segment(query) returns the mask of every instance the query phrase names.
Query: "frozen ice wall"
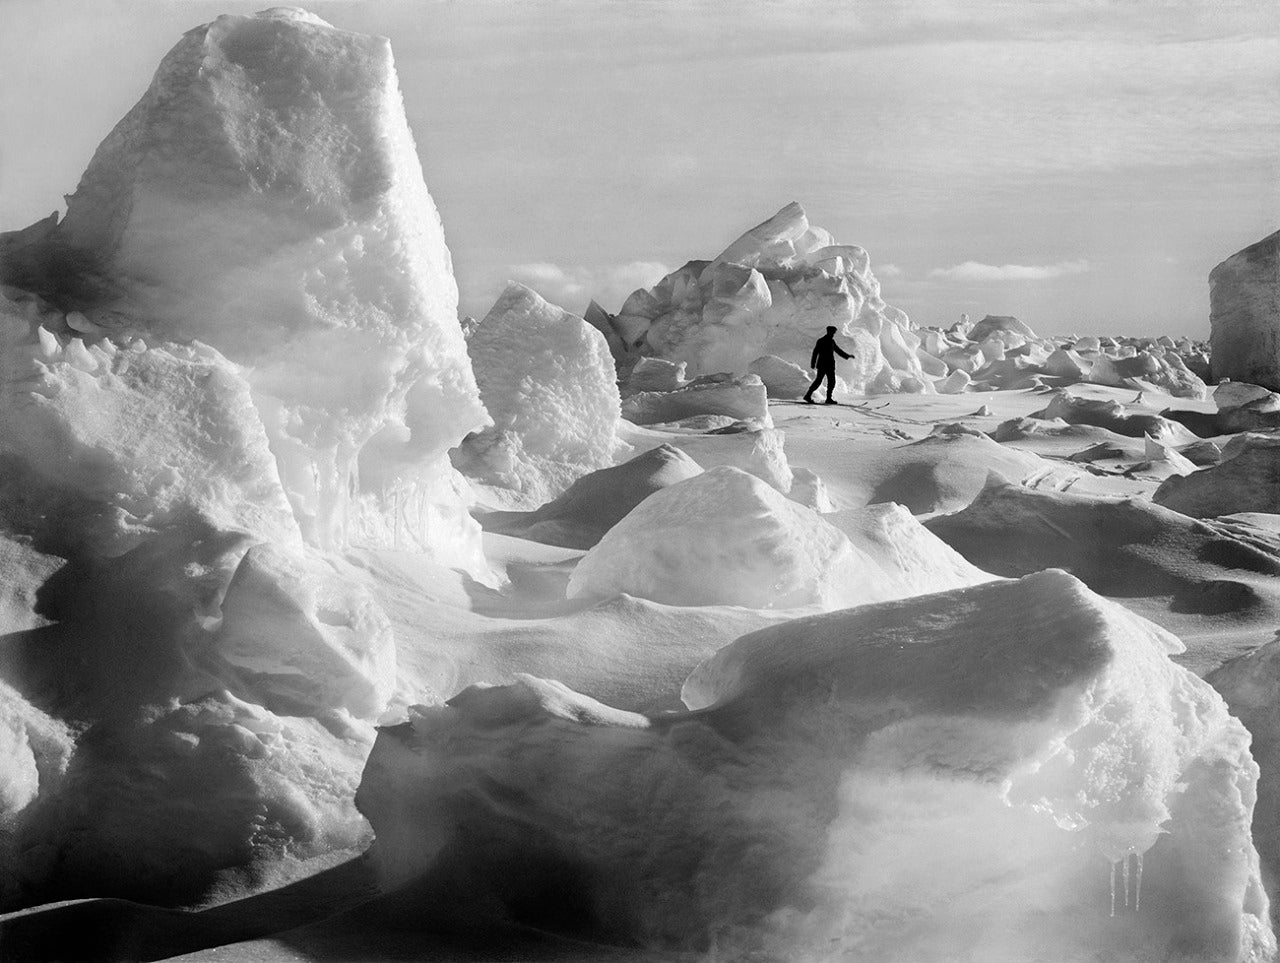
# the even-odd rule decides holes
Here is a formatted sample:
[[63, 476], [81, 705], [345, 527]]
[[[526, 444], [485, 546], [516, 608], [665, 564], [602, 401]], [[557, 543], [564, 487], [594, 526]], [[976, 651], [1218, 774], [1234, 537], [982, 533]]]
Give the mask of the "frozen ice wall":
[[[439, 217], [426, 187], [404, 112], [388, 40], [341, 31], [300, 9], [274, 8], [252, 16], [225, 16], [188, 32], [163, 60], [147, 92], [101, 144], [72, 196], [64, 222], [29, 238], [11, 257], [20, 283], [76, 314], [89, 335], [132, 333], [153, 341], [202, 341], [244, 367], [290, 502], [306, 539], [320, 545], [393, 537], [456, 549], [463, 522], [456, 487], [439, 482], [449, 471], [444, 452], [485, 421], [456, 317], [457, 291]], [[433, 513], [418, 503], [423, 492], [437, 508]]]
[[793, 202], [731, 244], [714, 261], [692, 261], [663, 279], [651, 290], [636, 290], [612, 319], [620, 367], [630, 367], [641, 356], [653, 356], [686, 363], [690, 377], [720, 372], [746, 375], [753, 361], [771, 355], [800, 365], [807, 371], [813, 344], [831, 324], [839, 329], [838, 340], [856, 356], [852, 361], [838, 360], [837, 373], [854, 392], [931, 390], [916, 351], [920, 344], [905, 313], [884, 303], [866, 251], [858, 246], [838, 244], [826, 230], [811, 225], [801, 205]]

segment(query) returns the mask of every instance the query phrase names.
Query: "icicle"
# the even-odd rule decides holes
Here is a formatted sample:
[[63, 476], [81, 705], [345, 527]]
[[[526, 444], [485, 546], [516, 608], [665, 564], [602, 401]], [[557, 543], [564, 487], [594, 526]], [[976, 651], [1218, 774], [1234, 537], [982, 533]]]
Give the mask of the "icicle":
[[1115, 917], [1116, 873], [1116, 861], [1110, 862], [1110, 916]]
[[1143, 867], [1143, 854], [1139, 851], [1135, 856], [1136, 869], [1135, 876], [1135, 900], [1134, 907], [1136, 913], [1140, 907], [1141, 884]]
[[1129, 855], [1127, 852], [1123, 858], [1123, 862], [1122, 875], [1124, 891], [1123, 898], [1125, 907], [1129, 907], [1129, 894], [1130, 866]]

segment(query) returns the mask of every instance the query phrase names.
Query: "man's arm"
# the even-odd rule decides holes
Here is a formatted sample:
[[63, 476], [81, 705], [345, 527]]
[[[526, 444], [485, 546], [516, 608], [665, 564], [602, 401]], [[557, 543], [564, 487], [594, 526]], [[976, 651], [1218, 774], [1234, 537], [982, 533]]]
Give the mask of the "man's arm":
[[817, 344], [816, 343], [811, 355], [810, 369], [816, 369], [818, 361], [819, 350]]
[[846, 359], [851, 359], [855, 356], [851, 353], [846, 353], [837, 345], [833, 342], [833, 346], [837, 354]]

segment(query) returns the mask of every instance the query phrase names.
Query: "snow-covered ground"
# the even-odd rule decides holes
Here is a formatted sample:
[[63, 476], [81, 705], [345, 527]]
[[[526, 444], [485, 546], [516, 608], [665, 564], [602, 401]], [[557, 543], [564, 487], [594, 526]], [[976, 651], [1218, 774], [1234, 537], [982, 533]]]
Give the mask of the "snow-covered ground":
[[[791, 203], [710, 261], [692, 261], [611, 315], [597, 304], [581, 319], [514, 284], [478, 325], [459, 324], [449, 254], [412, 145], [387, 41], [346, 33], [303, 11], [280, 8], [223, 19], [184, 34], [147, 93], [100, 147], [60, 224], [55, 217], [0, 239], [0, 907], [0, 948], [6, 960], [141, 959], [1266, 960], [1276, 953], [1269, 885], [1280, 875], [1276, 625], [1280, 618], [1279, 396], [1228, 384], [1207, 400], [1203, 347], [1164, 339], [1041, 338], [1014, 317], [926, 330], [883, 301], [866, 251], [836, 241]], [[829, 320], [860, 356], [841, 368], [841, 405], [801, 405], [807, 347]]]
[[[1142, 658], [1155, 661], [1136, 673], [1150, 685], [1155, 664], [1181, 688], [1196, 684], [1191, 674], [1178, 675], [1177, 664], [1191, 666], [1197, 675], [1217, 668], [1233, 656], [1267, 643], [1274, 634], [1280, 578], [1237, 568], [1228, 557], [1216, 559], [1205, 544], [1249, 547], [1280, 560], [1280, 540], [1253, 521], [1220, 522], [1202, 532], [1203, 523], [1164, 511], [1149, 501], [1164, 474], [1158, 466], [1125, 473], [1120, 463], [1092, 468], [1069, 460], [1069, 455], [1096, 443], [1095, 429], [1087, 437], [1032, 435], [1023, 442], [993, 443], [988, 437], [968, 433], [936, 434], [939, 425], [991, 431], [1004, 420], [1025, 416], [1043, 406], [1043, 394], [1027, 391], [894, 397], [871, 400], [849, 397], [841, 407], [772, 404], [772, 418], [784, 436], [784, 451], [792, 469], [809, 469], [824, 481], [836, 510], [823, 516], [786, 500], [762, 481], [749, 497], [762, 500], [755, 508], [725, 502], [727, 495], [710, 485], [710, 495], [735, 520], [752, 511], [766, 511], [771, 493], [842, 539], [857, 560], [848, 576], [885, 585], [894, 570], [890, 555], [899, 559], [899, 570], [925, 579], [888, 595], [869, 596], [866, 601], [950, 589], [988, 579], [961, 556], [1007, 578], [1055, 566], [1070, 569], [1096, 592], [1178, 634], [1187, 648], [1180, 647], [1140, 621], [1125, 621], [1118, 613], [1105, 616], [1117, 620], [1109, 638], [1129, 644], [1135, 631], [1163, 640]], [[589, 764], [603, 770], [554, 790], [546, 781], [570, 777], [556, 774], [562, 757], [591, 759], [590, 743], [558, 749], [558, 741], [501, 749], [501, 739], [540, 739], [528, 728], [533, 722], [516, 722], [533, 708], [500, 708], [508, 691], [519, 692], [523, 679], [554, 679], [565, 687], [539, 690], [537, 711], [587, 725], [583, 739], [598, 726], [607, 746], [613, 738], [606, 733], [653, 730], [684, 732], [663, 714], [720, 701], [724, 683], [711, 681], [725, 670], [713, 668], [723, 655], [693, 671], [734, 640], [759, 629], [788, 629], [784, 649], [802, 652], [806, 623], [790, 622], [828, 607], [818, 592], [802, 607], [780, 608], [765, 588], [722, 569], [722, 577], [744, 592], [761, 592], [755, 604], [698, 604], [699, 599], [649, 600], [640, 594], [621, 594], [614, 587], [571, 597], [570, 582], [592, 548], [561, 548], [516, 537], [486, 532], [483, 542], [487, 562], [500, 575], [500, 588], [491, 587], [447, 566], [427, 561], [418, 553], [378, 548], [353, 549], [345, 555], [348, 572], [385, 614], [395, 645], [395, 695], [383, 721], [423, 718], [413, 705], [436, 706], [475, 684], [518, 687], [472, 691], [467, 701], [451, 703], [466, 712], [507, 719], [484, 737], [496, 759], [527, 759], [528, 775], [553, 794], [574, 801], [569, 809], [595, 823], [618, 804], [597, 799], [599, 793], [649, 798], [657, 790], [633, 785], [632, 775], [614, 785], [623, 774], [648, 772], [676, 748], [626, 748], [629, 761], [608, 761], [608, 756]], [[825, 958], [812, 941], [834, 941], [848, 959], [944, 959], [959, 943], [949, 941], [968, 940], [967, 959], [1041, 959], [1056, 946], [1062, 959], [1074, 959], [1088, 947], [1105, 947], [1111, 959], [1147, 959], [1142, 948], [1167, 939], [1176, 948], [1189, 935], [1176, 936], [1185, 919], [1200, 920], [1205, 912], [1171, 900], [1183, 883], [1169, 882], [1165, 876], [1185, 857], [1164, 855], [1169, 843], [1150, 849], [1156, 835], [1144, 837], [1145, 842], [1119, 841], [1090, 850], [1079, 828], [1102, 825], [1083, 814], [1049, 819], [1039, 830], [1032, 815], [1040, 805], [992, 784], [994, 795], [983, 803], [980, 788], [988, 779], [947, 775], [937, 786], [911, 766], [891, 778], [909, 780], [898, 789], [914, 798], [910, 828], [905, 823], [893, 832], [907, 832], [913, 844], [891, 842], [887, 826], [873, 830], [865, 822], [872, 806], [897, 814], [895, 822], [907, 818], [902, 804], [885, 795], [888, 776], [860, 775], [852, 768], [832, 800], [833, 815], [855, 807], [828, 825], [825, 817], [805, 816], [805, 831], [827, 839], [822, 846], [837, 846], [813, 866], [810, 884], [836, 902], [823, 909], [820, 903], [805, 909], [805, 915], [758, 913], [764, 930], [745, 925], [739, 917], [721, 936], [723, 958], [741, 958], [740, 953], [763, 953], [764, 958]], [[148, 908], [111, 901], [57, 905], [9, 917], [6, 924], [15, 939], [51, 950], [83, 937], [66, 920], [89, 919], [95, 932], [144, 933], [147, 958], [159, 958], [192, 949], [196, 960], [298, 960], [312, 954], [330, 954], [344, 959], [392, 959], [438, 948], [444, 959], [524, 958], [524, 954], [563, 959], [627, 958], [628, 959], [705, 958], [703, 939], [668, 934], [655, 941], [649, 928], [620, 941], [633, 943], [638, 934], [647, 948], [619, 949], [620, 933], [607, 927], [584, 930], [583, 919], [563, 917], [555, 897], [473, 920], [479, 896], [471, 892], [485, 880], [510, 876], [512, 869], [475, 857], [478, 877], [464, 885], [452, 877], [426, 880], [413, 885], [448, 894], [414, 896], [413, 887], [396, 896], [370, 895], [415, 878], [415, 868], [433, 865], [428, 857], [411, 855], [451, 822], [422, 808], [439, 793], [463, 792], [461, 808], [447, 810], [492, 819], [483, 802], [504, 781], [516, 777], [509, 763], [485, 762], [500, 767], [494, 775], [481, 777], [488, 788], [476, 793], [442, 774], [457, 766], [459, 775], [476, 765], [457, 754], [464, 751], [457, 735], [420, 737], [408, 744], [451, 747], [447, 765], [440, 759], [417, 774], [411, 759], [389, 763], [386, 750], [375, 750], [376, 778], [365, 772], [360, 794], [373, 800], [360, 804], [399, 867], [409, 860], [408, 868], [390, 870], [376, 842], [372, 854], [326, 871], [327, 862], [294, 868], [281, 881], [302, 877], [283, 891], [260, 894], [195, 912]], [[1083, 644], [1072, 629], [1051, 630], [1049, 619], [1065, 618], [1070, 610], [1066, 597], [1035, 602], [1011, 595], [1008, 601], [967, 603], [957, 608], [938, 595], [935, 614], [925, 620], [941, 638], [954, 641], [962, 636], [939, 627], [938, 619], [962, 618], [960, 613], [972, 610], [993, 626], [1005, 625], [1016, 641], [1040, 638], [1043, 651], [1067, 659], [1070, 646]], [[924, 882], [901, 875], [913, 865], [932, 877], [939, 849], [914, 853], [921, 837], [940, 831], [949, 840], [949, 869], [941, 870], [966, 896], [939, 892], [911, 910], [911, 935], [884, 929], [884, 923], [868, 930], [852, 908], [873, 897], [864, 889], [876, 879], [876, 903], [894, 902], [896, 893], [923, 892]], [[484, 835], [515, 818], [515, 825], [544, 825], [536, 834], [521, 830], [502, 845], [515, 847], [504, 859], [527, 862], [534, 881], [526, 885], [573, 888], [576, 869], [546, 869], [547, 842], [536, 842], [547, 828], [564, 822], [565, 814], [551, 818], [528, 796], [528, 789], [503, 788], [500, 819]], [[662, 828], [631, 828], [636, 835], [635, 858], [652, 851], [647, 860], [629, 863], [633, 857], [620, 851], [609, 862], [630, 884], [654, 888], [653, 898], [660, 900], [644, 912], [662, 928], [663, 888], [687, 885], [671, 875], [676, 870], [653, 848], [676, 843], [663, 837], [673, 830], [674, 809]], [[1211, 928], [1226, 940], [1173, 958], [1233, 958], [1224, 949], [1232, 940], [1259, 940], [1256, 947], [1266, 951], [1268, 936], [1257, 867], [1250, 869], [1246, 860], [1233, 875], [1254, 894], [1236, 906], [1253, 908], [1224, 931], [1225, 919]], [[974, 862], [990, 853], [996, 836], [1022, 838], [1015, 848], [1004, 845], [1005, 865], [988, 871], [1008, 875], [1028, 866], [1018, 854], [1039, 853], [1035, 861], [1061, 868], [1061, 879], [1051, 882], [1046, 877], [1014, 885], [1011, 881], [984, 898]], [[1131, 746], [1191, 746], [1185, 739], [1227, 738], [1225, 709], [1207, 686], [1189, 690], [1202, 708], [1194, 711], [1222, 713], [1175, 738], [1153, 730], [1122, 738]], [[1256, 597], [1222, 611], [1181, 611], [1175, 601], [1188, 590], [1227, 579], [1256, 589]], [[974, 670], [993, 689], [1005, 689], [994, 666], [1001, 665], [1038, 686], [1056, 677], [1059, 670], [1037, 665], [1022, 671], [980, 645], [992, 629], [973, 629], [975, 652], [987, 669]], [[634, 448], [685, 448], [696, 456], [702, 434], [687, 429], [631, 428], [625, 435]], [[1005, 489], [989, 487], [988, 472], [997, 471], [1015, 497], [978, 531], [982, 538], [957, 523], [980, 510], [969, 506]], [[1185, 791], [1152, 789], [1156, 796], [1140, 806], [1151, 822], [1149, 832], [1175, 843], [1183, 832], [1161, 815]], [[667, 516], [676, 529], [661, 538], [676, 546], [681, 538], [712, 540], [720, 553], [731, 551], [739, 558], [748, 550], [725, 542], [735, 525], [704, 535], [691, 531], [677, 516]], [[807, 777], [781, 777], [772, 789], [741, 787], [743, 805], [758, 806], [787, 786], [787, 791], [815, 791]], [[889, 638], [900, 637], [904, 643], [923, 640], [922, 629], [893, 628], [899, 609], [872, 606]], [[935, 699], [967, 699], [973, 685], [948, 669]], [[749, 874], [783, 876], [778, 867], [811, 858], [800, 854], [812, 844], [795, 841], [801, 847], [793, 856], [785, 850], [770, 858], [782, 861]], [[761, 546], [759, 559], [771, 559], [783, 572], [804, 572], [787, 553]], [[931, 722], [948, 732], [946, 752], [955, 751], [955, 740], [970, 729], [971, 722]], [[794, 533], [797, 545], [827, 554], [837, 537], [813, 542], [810, 530]], [[1216, 748], [1214, 765], [1247, 780], [1252, 762], [1230, 763]], [[833, 666], [818, 673], [832, 693], [844, 690], [833, 678], [837, 670], [857, 672], [856, 644], [848, 657], [856, 660], [846, 670]], [[754, 669], [766, 687], [796, 685], [766, 665]], [[906, 509], [866, 508], [872, 502], [883, 503], [886, 492], [897, 493], [900, 504], [913, 504], [918, 512], [914, 519]], [[1141, 907], [1123, 907], [1124, 898], [1136, 900], [1137, 857], [1125, 853], [1144, 853]], [[1124, 391], [1094, 387], [1079, 389], [1081, 396], [1131, 401]], [[1247, 827], [1248, 781], [1229, 792], [1243, 792], [1234, 825]], [[1067, 593], [1090, 606], [1105, 604], [1077, 582]], [[703, 880], [704, 898], [720, 898], [733, 875], [716, 884]], [[992, 735], [1006, 730], [1014, 717], [1001, 709], [990, 724]], [[1163, 765], [1185, 774], [1167, 777], [1186, 782], [1187, 763], [1162, 754]], [[652, 818], [676, 803], [651, 799], [633, 818], [650, 811]], [[665, 489], [704, 477], [683, 471], [665, 479]], [[1099, 707], [1107, 730], [1118, 734], [1128, 725]], [[406, 900], [413, 913], [422, 913], [421, 928], [405, 931]], [[701, 584], [714, 577], [715, 560], [692, 562], [701, 568]], [[788, 820], [811, 804], [779, 801]], [[1139, 832], [1136, 816], [1115, 817], [1125, 833]], [[749, 432], [714, 437], [734, 440], [746, 451], [752, 444]], [[1033, 770], [1045, 768], [1043, 752], [1026, 747]], [[1221, 890], [1197, 876], [1196, 890], [1223, 898]], [[643, 570], [646, 549], [627, 553], [630, 566]], [[678, 570], [657, 562], [652, 574], [679, 579]], [[1111, 918], [1111, 878], [1114, 874], [1120, 915]], [[640, 906], [645, 898], [637, 892], [616, 898], [628, 906]], [[1206, 843], [1215, 853], [1239, 850], [1239, 844]], [[1001, 922], [982, 925], [995, 906], [1002, 906]], [[1247, 761], [1246, 737], [1239, 729], [1235, 746]], [[752, 478], [736, 469], [719, 468], [729, 479]], [[1132, 691], [1121, 697], [1160, 701], [1168, 694], [1137, 696]], [[292, 891], [308, 893], [301, 906], [289, 902]], [[634, 475], [618, 476], [619, 491], [634, 483]], [[1057, 790], [1078, 801], [1082, 786]], [[880, 683], [873, 685], [879, 698], [896, 698]], [[715, 510], [703, 514], [705, 525], [729, 524], [716, 521]], [[1145, 762], [1129, 773], [1145, 772], [1144, 779], [1155, 778]], [[402, 807], [401, 816], [386, 817], [387, 804]], [[309, 671], [325, 678], [337, 678], [320, 665]], [[1024, 823], [1000, 827], [993, 819], [1019, 819]], [[493, 513], [509, 526], [517, 513]], [[860, 738], [828, 751], [849, 752]], [[599, 551], [616, 554], [598, 534]], [[891, 730], [867, 721], [884, 739]], [[584, 524], [593, 522], [591, 501], [584, 512]], [[454, 806], [445, 795], [429, 806]], [[915, 747], [928, 758], [943, 750]], [[870, 705], [854, 701], [859, 719]], [[846, 636], [852, 639], [866, 639], [866, 628]], [[820, 763], [833, 771], [842, 769], [836, 761]], [[921, 681], [933, 672], [916, 665]], [[196, 951], [201, 947], [235, 943], [215, 950]], [[1220, 808], [1211, 821], [1218, 826], [1224, 817]], [[1058, 843], [1041, 834], [1064, 833]], [[835, 578], [844, 577], [838, 566], [827, 571]], [[937, 709], [910, 718], [931, 719]], [[436, 903], [437, 910], [423, 910], [423, 901]], [[1062, 912], [1048, 922], [1049, 906]], [[1150, 558], [1144, 549], [1155, 546], [1161, 550]], [[798, 747], [815, 748], [799, 735]], [[1123, 693], [1123, 681], [1106, 683]], [[693, 775], [669, 784], [664, 794]], [[602, 556], [604, 571], [617, 572]], [[954, 764], [971, 771], [974, 761]], [[562, 928], [558, 937], [540, 930]], [[1053, 642], [1052, 630], [1062, 632], [1061, 641]], [[1065, 708], [1059, 703], [1053, 713], [1062, 717]], [[554, 884], [539, 874], [554, 872]], [[697, 487], [689, 489], [691, 498], [700, 498]], [[620, 541], [626, 533], [619, 529], [612, 537]], [[1070, 860], [1080, 860], [1078, 869], [1069, 869]], [[731, 719], [738, 710], [720, 709]], [[1029, 913], [1015, 921], [1009, 913]], [[1177, 719], [1187, 710], [1171, 709]], [[680, 559], [698, 559], [679, 551]], [[1121, 880], [1125, 872], [1133, 877], [1128, 883]], [[587, 853], [597, 848], [583, 841]], [[990, 413], [974, 414], [983, 405]], [[358, 909], [346, 909], [348, 904], [360, 904]]]

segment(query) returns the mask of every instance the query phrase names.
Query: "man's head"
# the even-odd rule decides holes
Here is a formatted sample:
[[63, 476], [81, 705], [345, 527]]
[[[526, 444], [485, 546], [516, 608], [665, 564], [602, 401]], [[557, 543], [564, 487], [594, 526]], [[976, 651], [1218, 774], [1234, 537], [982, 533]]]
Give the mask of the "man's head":
[[838, 330], [836, 326], [828, 326], [825, 331], [829, 334], [835, 334]]

